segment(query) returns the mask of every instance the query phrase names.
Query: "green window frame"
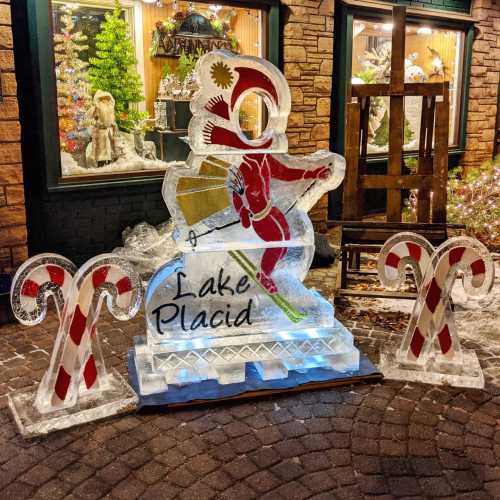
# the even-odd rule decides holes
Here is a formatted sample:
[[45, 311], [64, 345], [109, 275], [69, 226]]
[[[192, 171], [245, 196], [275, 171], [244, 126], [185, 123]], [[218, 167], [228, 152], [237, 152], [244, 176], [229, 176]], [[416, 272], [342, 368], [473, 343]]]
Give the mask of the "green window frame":
[[[32, 66], [31, 81], [34, 92], [38, 97], [36, 115], [38, 120], [29, 125], [39, 127], [39, 153], [42, 182], [46, 187], [47, 192], [75, 191], [113, 187], [150, 184], [154, 183], [161, 184], [165, 174], [146, 175], [136, 174], [113, 178], [95, 179], [69, 183], [60, 183], [61, 171], [58, 132], [57, 101], [54, 55], [52, 37], [52, 22], [50, 0], [26, 0], [26, 7], [29, 45], [28, 50]], [[279, 0], [255, 0], [250, 2], [237, 0], [228, 0], [225, 4], [241, 7], [258, 8], [267, 11], [266, 37], [267, 41], [267, 59], [280, 68], [281, 63], [280, 30], [280, 5]]]
[[[330, 141], [335, 151], [344, 153], [346, 108], [347, 98], [351, 78], [352, 66], [353, 20], [358, 17], [374, 21], [390, 20], [390, 11], [382, 9], [367, 8], [339, 3], [336, 8], [335, 17], [335, 33], [334, 66], [336, 73], [334, 80], [333, 97], [333, 116], [337, 117], [337, 126], [332, 127], [333, 134]], [[472, 58], [472, 46], [474, 38], [474, 25], [473, 20], [448, 18], [438, 16], [430, 10], [423, 15], [420, 10], [418, 16], [411, 12], [407, 14], [407, 23], [424, 23], [432, 27], [453, 29], [464, 32], [464, 47], [462, 63], [462, 91], [460, 97], [460, 108], [458, 116], [458, 140], [456, 145], [449, 147], [449, 166], [456, 166], [465, 149], [471, 62]], [[377, 156], [367, 158], [368, 163], [380, 167], [387, 163], [387, 156]], [[407, 152], [404, 156], [414, 156], [413, 152]]]

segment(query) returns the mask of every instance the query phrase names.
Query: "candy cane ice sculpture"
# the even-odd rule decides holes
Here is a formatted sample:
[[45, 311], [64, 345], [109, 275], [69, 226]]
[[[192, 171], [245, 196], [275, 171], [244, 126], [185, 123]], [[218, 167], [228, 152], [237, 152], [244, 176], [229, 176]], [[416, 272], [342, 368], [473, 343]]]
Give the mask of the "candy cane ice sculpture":
[[473, 351], [465, 351], [461, 348], [450, 303], [451, 290], [459, 272], [463, 273], [463, 285], [467, 294], [471, 297], [483, 298], [492, 288], [494, 277], [494, 265], [486, 247], [473, 238], [465, 237], [451, 238], [436, 249], [422, 236], [412, 233], [400, 233], [387, 241], [381, 250], [378, 265], [379, 278], [386, 287], [399, 287], [403, 281], [406, 265], [412, 266], [418, 290], [418, 295], [403, 342], [396, 353], [384, 350], [381, 354], [381, 369], [386, 377], [437, 383], [445, 383], [458, 386], [484, 387], [484, 380], [477, 356]]
[[[381, 251], [378, 263], [378, 275], [383, 285], [389, 288], [399, 288], [404, 282], [406, 278], [405, 267], [410, 266], [413, 272], [417, 288], [420, 292], [425, 272], [435, 250], [432, 244], [424, 237], [418, 234], [409, 232], [404, 232], [395, 235], [387, 240]], [[461, 362], [461, 356], [462, 352], [449, 299], [446, 298], [446, 320], [437, 338], [442, 355], [447, 357], [449, 361]], [[421, 363], [425, 356], [420, 356], [422, 346], [418, 337], [413, 337], [410, 343], [410, 352], [405, 354], [417, 363]]]
[[46, 315], [48, 295], [54, 297], [60, 321], [59, 328], [49, 366], [36, 392], [16, 393], [9, 396], [10, 405], [21, 432], [26, 435], [36, 435], [121, 412], [136, 401], [136, 396], [119, 374], [106, 371], [101, 353], [96, 326], [103, 300], [106, 296], [109, 311], [117, 318], [123, 320], [132, 318], [139, 309], [142, 295], [140, 278], [128, 262], [114, 255], [101, 255], [90, 260], [76, 272], [72, 263], [63, 257], [53, 254], [42, 254], [28, 260], [18, 271], [13, 281], [11, 300], [13, 311], [19, 321], [29, 325], [40, 323]]

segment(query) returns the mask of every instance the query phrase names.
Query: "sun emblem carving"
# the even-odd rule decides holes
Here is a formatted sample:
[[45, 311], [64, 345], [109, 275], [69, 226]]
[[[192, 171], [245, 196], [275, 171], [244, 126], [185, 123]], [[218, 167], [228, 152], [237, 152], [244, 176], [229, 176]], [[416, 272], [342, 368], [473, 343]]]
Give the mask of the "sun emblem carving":
[[210, 74], [213, 81], [219, 88], [226, 89], [230, 87], [233, 81], [233, 76], [230, 69], [228, 65], [221, 61], [214, 63], [211, 67]]

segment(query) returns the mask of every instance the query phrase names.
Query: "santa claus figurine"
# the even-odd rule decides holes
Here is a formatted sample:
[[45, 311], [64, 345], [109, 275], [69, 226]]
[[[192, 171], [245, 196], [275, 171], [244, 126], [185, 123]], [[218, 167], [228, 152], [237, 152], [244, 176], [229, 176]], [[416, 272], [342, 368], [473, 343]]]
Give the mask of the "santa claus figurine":
[[118, 155], [116, 142], [118, 130], [115, 118], [115, 101], [113, 97], [108, 91], [97, 90], [93, 99], [94, 104], [90, 109], [88, 113], [90, 119], [92, 123], [92, 137], [90, 158], [99, 168], [117, 159]]

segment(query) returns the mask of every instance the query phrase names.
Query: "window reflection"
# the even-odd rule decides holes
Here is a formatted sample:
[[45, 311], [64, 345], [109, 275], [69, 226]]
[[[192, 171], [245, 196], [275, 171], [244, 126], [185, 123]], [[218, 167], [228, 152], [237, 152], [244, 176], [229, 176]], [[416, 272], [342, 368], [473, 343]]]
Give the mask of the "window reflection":
[[[170, 162], [184, 162], [190, 150], [184, 139], [191, 116], [189, 102], [197, 88], [193, 72], [196, 61], [211, 44], [227, 42], [232, 50], [240, 54], [265, 57], [265, 11], [255, 8], [182, 1], [157, 3], [123, 0], [111, 28], [108, 19], [113, 11], [114, 0], [82, 0], [75, 2], [52, 0], [55, 57], [56, 61], [57, 99], [62, 178], [73, 179], [126, 174], [156, 175], [167, 168]], [[267, 115], [263, 99], [258, 95], [249, 95], [240, 108], [240, 123], [243, 134], [251, 139], [260, 136], [266, 125]], [[171, 52], [158, 50], [160, 36], [177, 37], [183, 49]], [[202, 47], [194, 48], [203, 33], [206, 39]], [[106, 24], [108, 29], [106, 41], [101, 38]], [[120, 46], [120, 54], [112, 49]], [[127, 57], [118, 57], [126, 51]]]
[[[458, 127], [462, 70], [461, 64], [463, 52], [464, 34], [459, 31], [436, 28], [425, 24], [419, 25], [407, 25], [405, 45], [405, 82], [437, 82], [446, 80], [450, 81], [450, 146], [458, 143]], [[353, 25], [352, 84], [388, 83], [390, 78], [392, 24], [355, 19]], [[389, 98], [385, 97], [372, 98], [369, 128], [368, 152], [373, 154], [388, 152]], [[404, 149], [409, 150], [418, 149], [421, 109], [421, 97], [405, 97], [405, 108]]]

